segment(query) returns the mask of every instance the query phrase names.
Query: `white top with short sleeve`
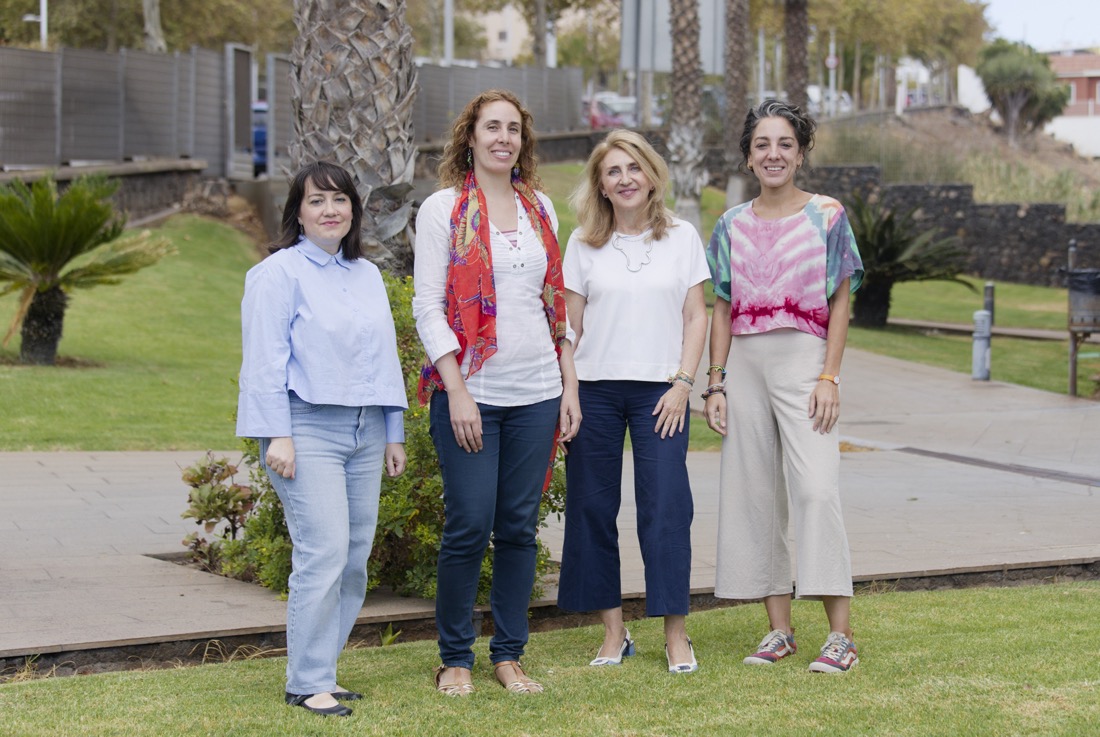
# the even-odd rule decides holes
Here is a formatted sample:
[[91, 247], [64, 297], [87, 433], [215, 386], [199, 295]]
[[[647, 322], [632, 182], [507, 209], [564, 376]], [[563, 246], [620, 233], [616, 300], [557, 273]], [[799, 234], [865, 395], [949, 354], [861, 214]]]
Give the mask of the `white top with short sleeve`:
[[[665, 381], [679, 369], [683, 342], [683, 308], [690, 288], [710, 278], [704, 247], [695, 228], [685, 221], [673, 217], [673, 224], [661, 241], [646, 241], [650, 231], [636, 237], [614, 233], [607, 244], [596, 249], [582, 242], [576, 230], [571, 238], [563, 262], [565, 288], [586, 298], [582, 336], [575, 346], [574, 358], [578, 379], [584, 381], [611, 380]], [[696, 367], [683, 367], [691, 374]]]

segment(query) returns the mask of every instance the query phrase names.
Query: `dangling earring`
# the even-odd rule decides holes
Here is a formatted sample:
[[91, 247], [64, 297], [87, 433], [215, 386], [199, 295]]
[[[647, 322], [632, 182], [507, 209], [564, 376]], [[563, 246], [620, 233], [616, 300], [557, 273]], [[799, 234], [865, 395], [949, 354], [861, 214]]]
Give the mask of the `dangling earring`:
[[466, 162], [467, 168], [472, 168], [473, 163], [472, 150], [473, 149], [467, 148], [466, 153]]
[[520, 175], [520, 169], [518, 165], [517, 165], [513, 167], [512, 171], [512, 175], [514, 179], [519, 179]]

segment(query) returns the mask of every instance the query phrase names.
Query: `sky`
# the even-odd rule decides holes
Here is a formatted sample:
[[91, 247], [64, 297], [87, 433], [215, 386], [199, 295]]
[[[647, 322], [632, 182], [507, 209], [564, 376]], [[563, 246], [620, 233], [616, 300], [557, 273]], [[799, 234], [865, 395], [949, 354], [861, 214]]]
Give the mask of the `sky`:
[[985, 17], [993, 29], [993, 35], [1013, 41], [1023, 41], [1039, 51], [1053, 51], [1068, 48], [1083, 48], [1100, 47], [1100, 0], [985, 0], [987, 6]]

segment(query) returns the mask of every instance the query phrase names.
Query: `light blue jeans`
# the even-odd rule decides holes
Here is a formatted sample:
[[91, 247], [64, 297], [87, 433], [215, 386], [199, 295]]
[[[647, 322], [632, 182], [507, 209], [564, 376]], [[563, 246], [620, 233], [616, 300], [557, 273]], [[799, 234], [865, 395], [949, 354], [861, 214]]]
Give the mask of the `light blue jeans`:
[[[287, 479], [266, 469], [283, 506], [293, 546], [287, 617], [287, 691], [298, 695], [335, 691], [337, 658], [346, 643], [364, 602], [367, 583], [366, 564], [371, 551], [376, 526], [385, 446], [385, 423], [380, 406], [354, 407], [309, 404], [292, 393], [290, 405], [296, 469], [295, 479]], [[270, 440], [262, 439], [260, 458], [265, 458]]]

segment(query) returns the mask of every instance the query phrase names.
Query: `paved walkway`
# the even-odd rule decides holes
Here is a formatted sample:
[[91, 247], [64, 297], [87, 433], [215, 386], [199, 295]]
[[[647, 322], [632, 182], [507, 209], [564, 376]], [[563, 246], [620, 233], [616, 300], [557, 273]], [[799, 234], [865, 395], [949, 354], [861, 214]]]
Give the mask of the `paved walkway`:
[[[842, 438], [874, 451], [843, 454], [842, 491], [856, 577], [860, 580], [1100, 561], [1100, 404], [996, 382], [974, 382], [967, 376], [849, 349], [844, 364]], [[0, 657], [275, 631], [285, 627], [285, 603], [264, 588], [198, 572], [150, 556], [182, 552], [181, 539], [196, 526], [181, 517], [188, 491], [179, 470], [197, 460], [199, 452], [164, 453], [0, 453]], [[712, 589], [716, 530], [718, 453], [691, 453], [689, 463], [696, 502], [692, 587], [701, 593]], [[371, 594], [363, 611], [364, 621], [384, 622], [431, 616], [432, 602]], [[637, 595], [643, 590], [641, 563], [636, 549], [633, 502], [626, 502], [621, 513], [625, 595]], [[561, 530], [557, 525], [543, 533], [553, 551], [560, 550]]]

